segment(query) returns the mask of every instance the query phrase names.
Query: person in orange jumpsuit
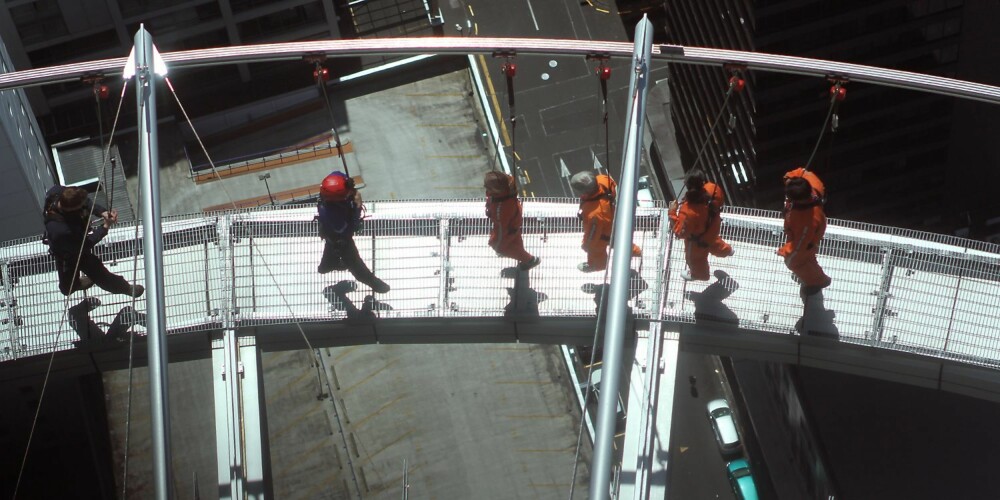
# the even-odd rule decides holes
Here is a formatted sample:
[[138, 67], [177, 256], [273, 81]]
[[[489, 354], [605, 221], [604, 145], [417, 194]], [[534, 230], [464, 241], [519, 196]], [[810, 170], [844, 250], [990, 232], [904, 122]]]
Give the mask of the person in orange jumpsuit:
[[498, 255], [518, 260], [518, 268], [526, 271], [540, 264], [540, 258], [531, 255], [524, 249], [522, 233], [522, 215], [520, 202], [517, 197], [516, 188], [513, 177], [497, 171], [486, 172], [484, 179], [484, 186], [487, 198], [486, 205], [486, 214], [492, 224], [489, 240], [490, 247], [494, 249]]
[[786, 243], [778, 249], [777, 254], [783, 257], [788, 268], [795, 276], [801, 285], [801, 293], [803, 297], [814, 294], [831, 284], [831, 278], [825, 274], [817, 259], [818, 247], [825, 233], [827, 221], [823, 207], [825, 199], [825, 187], [820, 179], [813, 173], [800, 167], [785, 174], [784, 179], [785, 190], [784, 229], [786, 237]]
[[[617, 187], [616, 183], [607, 175], [595, 175], [587, 170], [576, 174], [569, 181], [575, 193], [580, 196], [580, 209], [578, 215], [583, 223], [583, 235], [582, 248], [587, 254], [587, 261], [578, 265], [578, 269], [583, 272], [594, 272], [606, 270], [608, 255], [607, 250], [611, 242]], [[641, 256], [641, 249], [633, 243], [632, 248], [632, 256]]]
[[687, 192], [679, 208], [677, 201], [671, 201], [668, 212], [672, 225], [672, 229], [676, 237], [685, 240], [685, 256], [689, 271], [681, 275], [684, 280], [706, 281], [710, 279], [710, 271], [708, 257], [709, 253], [717, 257], [728, 257], [734, 254], [733, 248], [720, 237], [721, 225], [721, 210], [724, 200], [722, 189], [715, 184], [706, 180], [703, 172], [698, 168], [688, 173], [685, 182]]

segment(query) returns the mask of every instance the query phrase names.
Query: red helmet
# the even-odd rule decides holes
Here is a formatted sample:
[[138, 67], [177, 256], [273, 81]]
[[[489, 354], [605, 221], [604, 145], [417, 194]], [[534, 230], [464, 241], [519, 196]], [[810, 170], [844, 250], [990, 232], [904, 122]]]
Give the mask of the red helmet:
[[320, 196], [325, 201], [343, 201], [347, 199], [353, 186], [350, 178], [341, 172], [334, 172], [323, 179], [320, 189]]

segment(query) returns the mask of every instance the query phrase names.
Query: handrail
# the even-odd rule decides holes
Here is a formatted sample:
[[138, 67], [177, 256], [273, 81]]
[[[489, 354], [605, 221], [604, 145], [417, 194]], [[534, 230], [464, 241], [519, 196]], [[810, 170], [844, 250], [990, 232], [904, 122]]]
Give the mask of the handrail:
[[[949, 238], [947, 242], [872, 224], [862, 230], [832, 219], [818, 257], [835, 282], [824, 292], [826, 309], [836, 312], [830, 323], [837, 331], [840, 342], [949, 360], [979, 367], [1000, 367], [1000, 245], [985, 243]], [[326, 288], [350, 276], [346, 272], [320, 276], [314, 271], [321, 252], [312, 206], [279, 206], [163, 219], [168, 335], [173, 336], [220, 329], [219, 312], [233, 295], [239, 307], [234, 319], [237, 328], [256, 328], [294, 321], [279, 295], [284, 291], [300, 321], [337, 322], [348, 318], [347, 304], [330, 300]], [[514, 263], [495, 256], [486, 243], [489, 229], [480, 200], [459, 201], [371, 201], [364, 236], [356, 238], [363, 256], [376, 258], [376, 272], [394, 287], [392, 292], [377, 299], [390, 308], [372, 313], [381, 321], [429, 321], [481, 318], [495, 321], [510, 316], [508, 288], [515, 285], [500, 272]], [[683, 282], [678, 277], [684, 268], [683, 251], [667, 255], [661, 227], [663, 208], [638, 208], [635, 237], [647, 260], [641, 275], [647, 288], [629, 302], [637, 318], [693, 324], [709, 317], [732, 321], [743, 331], [793, 333], [802, 310], [798, 289], [774, 251], [782, 242], [780, 213], [727, 207], [723, 215], [723, 236], [735, 246], [736, 257], [712, 261], [713, 269], [726, 272], [735, 284]], [[0, 265], [4, 270], [5, 305], [0, 308], [0, 363], [73, 347], [76, 336], [66, 325], [59, 344], [54, 343], [63, 301], [56, 285], [55, 267], [38, 237], [0, 243]], [[593, 296], [580, 291], [582, 285], [598, 279], [575, 270], [583, 255], [579, 248], [580, 230], [574, 199], [524, 202], [526, 247], [542, 257], [542, 265], [531, 271], [531, 289], [538, 295], [537, 318], [585, 318], [594, 316]], [[135, 228], [124, 224], [114, 228], [96, 252], [107, 261], [120, 258], [111, 270], [130, 279], [131, 265], [120, 265], [133, 251]], [[106, 294], [94, 288], [87, 292], [105, 304], [93, 313], [96, 322], [109, 322], [119, 307], [131, 299]], [[448, 220], [448, 275], [442, 280], [441, 220]], [[225, 259], [219, 246], [219, 224], [233, 235], [232, 254]], [[257, 265], [261, 254], [277, 268], [277, 285]], [[346, 295], [360, 309], [368, 290], [360, 288]], [[219, 289], [223, 273], [233, 275], [234, 290]], [[660, 281], [665, 273], [654, 263], [660, 259], [670, 270], [670, 287]], [[661, 316], [656, 297], [662, 293], [665, 306]], [[891, 282], [882, 278], [892, 272]]]
[[[416, 38], [390, 38], [273, 43], [167, 52], [162, 54], [164, 62], [173, 69], [216, 65], [301, 59], [308, 56], [344, 57], [393, 54], [486, 54], [505, 52], [533, 55], [599, 55], [618, 58], [631, 58], [633, 46], [627, 42], [620, 42], [530, 38], [468, 37], [420, 37]], [[673, 63], [722, 66], [733, 64], [756, 70], [821, 77], [829, 77], [946, 95], [1000, 105], [1000, 87], [932, 75], [817, 59], [754, 52], [660, 44], [653, 46], [652, 59]], [[127, 58], [119, 57], [0, 74], [0, 90], [76, 80], [85, 76], [102, 75], [107, 76], [120, 75]]]

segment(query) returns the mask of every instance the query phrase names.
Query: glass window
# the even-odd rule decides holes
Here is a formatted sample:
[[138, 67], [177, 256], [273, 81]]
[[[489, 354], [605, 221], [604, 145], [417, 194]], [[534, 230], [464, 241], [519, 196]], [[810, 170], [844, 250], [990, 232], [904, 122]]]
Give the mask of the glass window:
[[57, 0], [38, 0], [9, 8], [10, 14], [24, 45], [30, 45], [36, 43], [43, 42], [52, 38], [68, 34], [68, 29], [61, 13]]

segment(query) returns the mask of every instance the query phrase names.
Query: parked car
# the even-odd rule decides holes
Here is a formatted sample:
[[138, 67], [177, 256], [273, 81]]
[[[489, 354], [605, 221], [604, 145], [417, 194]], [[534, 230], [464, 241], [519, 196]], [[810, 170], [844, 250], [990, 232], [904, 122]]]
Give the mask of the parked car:
[[725, 454], [733, 453], [741, 448], [740, 440], [732, 412], [726, 400], [722, 399], [715, 399], [707, 403], [707, 411], [716, 439], [721, 451]]
[[655, 206], [649, 176], [642, 176], [638, 178], [637, 197], [637, 206], [642, 207], [650, 207]]
[[758, 496], [754, 480], [751, 472], [749, 468], [749, 462], [745, 459], [741, 458], [727, 463], [727, 476], [738, 500], [757, 500]]

